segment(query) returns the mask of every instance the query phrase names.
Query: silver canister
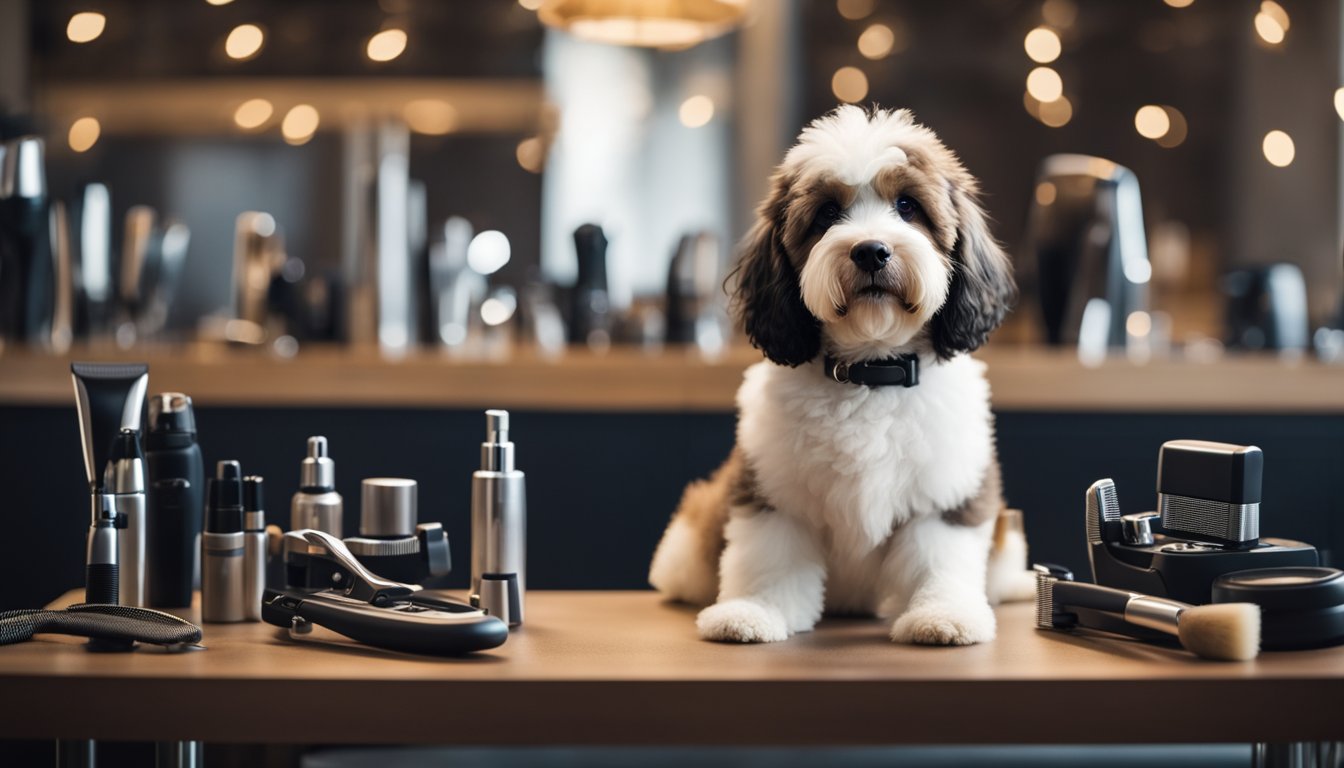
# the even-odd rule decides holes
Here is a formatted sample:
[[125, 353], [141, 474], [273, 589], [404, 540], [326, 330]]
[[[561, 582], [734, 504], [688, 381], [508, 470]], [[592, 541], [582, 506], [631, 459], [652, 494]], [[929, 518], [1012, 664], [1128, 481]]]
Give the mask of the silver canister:
[[246, 584], [243, 487], [241, 467], [238, 461], [219, 461], [217, 465], [216, 476], [208, 481], [205, 529], [202, 535], [201, 580], [201, 605], [203, 621], [215, 623], [244, 621], [248, 619]]
[[266, 585], [267, 557], [268, 545], [266, 530], [263, 496], [264, 480], [259, 476], [248, 476], [243, 479], [243, 531], [244, 543], [243, 566], [243, 605], [245, 619], [252, 621], [262, 621], [261, 611]]
[[365, 478], [361, 484], [361, 499], [360, 536], [374, 538], [406, 538], [415, 536], [417, 521], [417, 484], [415, 480], [399, 478]]
[[[489, 410], [487, 414], [487, 439], [481, 446], [481, 469], [472, 475], [472, 516], [471, 601], [474, 606], [505, 619], [510, 626], [522, 624], [524, 611], [526, 543], [526, 506], [524, 473], [515, 468], [514, 445], [509, 439], [509, 415], [507, 411]], [[510, 590], [483, 589], [483, 579], [488, 575], [498, 576], [511, 573], [516, 583], [516, 603], [511, 599]], [[513, 604], [501, 604], [501, 598]]]
[[229, 533], [206, 533], [202, 535], [201, 607], [203, 621], [213, 623], [241, 622], [248, 619], [242, 587], [245, 581], [244, 564], [245, 540], [243, 531]]
[[343, 499], [335, 490], [335, 464], [328, 454], [328, 442], [324, 436], [312, 436], [307, 439], [307, 454], [302, 463], [300, 489], [291, 500], [291, 530], [310, 528], [328, 533], [338, 538], [343, 537]]

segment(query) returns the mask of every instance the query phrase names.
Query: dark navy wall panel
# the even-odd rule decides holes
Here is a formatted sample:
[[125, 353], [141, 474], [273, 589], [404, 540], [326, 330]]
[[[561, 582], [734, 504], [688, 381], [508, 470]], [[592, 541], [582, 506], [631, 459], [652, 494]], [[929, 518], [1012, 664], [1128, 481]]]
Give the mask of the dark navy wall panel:
[[[1025, 510], [1033, 557], [1061, 562], [1086, 573], [1082, 523], [1082, 492], [1096, 477], [1114, 477], [1126, 513], [1153, 508], [1157, 448], [1164, 439], [1183, 437], [1255, 443], [1267, 452], [1262, 531], [1342, 549], [1344, 502], [1344, 417], [1007, 413], [999, 416], [998, 432], [1008, 502]], [[734, 436], [731, 414], [593, 414], [520, 411], [512, 418], [519, 465], [528, 474], [530, 587], [539, 588], [642, 588], [649, 556], [687, 480], [706, 475], [728, 454]], [[484, 420], [480, 412], [403, 409], [202, 408], [197, 416], [206, 460], [241, 459], [246, 472], [266, 476], [269, 519], [287, 527], [289, 498], [296, 486], [306, 436], [326, 434], [338, 467], [338, 490], [345, 496], [347, 534], [357, 527], [359, 479], [374, 476], [404, 476], [420, 481], [420, 520], [443, 522], [450, 533], [456, 569], [448, 585], [463, 586], [468, 568], [470, 473], [477, 467]], [[81, 582], [88, 508], [74, 406], [0, 409], [0, 609], [34, 606]]]

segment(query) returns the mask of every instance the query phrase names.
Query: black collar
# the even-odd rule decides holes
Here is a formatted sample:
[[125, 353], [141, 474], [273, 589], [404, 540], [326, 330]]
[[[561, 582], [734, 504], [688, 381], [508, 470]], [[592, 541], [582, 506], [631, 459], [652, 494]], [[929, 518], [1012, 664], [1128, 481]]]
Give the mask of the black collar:
[[842, 383], [850, 383], [871, 386], [903, 386], [907, 388], [915, 386], [919, 383], [919, 358], [913, 354], [905, 354], [896, 357], [879, 360], [850, 363], [839, 361], [829, 356], [824, 356], [824, 373], [828, 379]]

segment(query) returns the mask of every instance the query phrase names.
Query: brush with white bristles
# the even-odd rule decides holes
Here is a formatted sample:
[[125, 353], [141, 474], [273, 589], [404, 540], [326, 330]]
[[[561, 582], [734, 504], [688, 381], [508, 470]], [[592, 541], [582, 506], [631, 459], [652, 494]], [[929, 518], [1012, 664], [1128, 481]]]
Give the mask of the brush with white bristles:
[[[1172, 600], [1090, 584], [1062, 580], [1044, 571], [1039, 571], [1037, 587], [1037, 625], [1046, 628], [1066, 628], [1088, 625], [1088, 615], [1074, 613], [1075, 608], [1106, 612], [1128, 624], [1155, 630], [1177, 637], [1184, 648], [1201, 657], [1214, 660], [1241, 661], [1255, 659], [1259, 652], [1261, 624], [1259, 607], [1249, 603], [1231, 603], [1196, 606]], [[1110, 626], [1094, 628], [1110, 630]]]

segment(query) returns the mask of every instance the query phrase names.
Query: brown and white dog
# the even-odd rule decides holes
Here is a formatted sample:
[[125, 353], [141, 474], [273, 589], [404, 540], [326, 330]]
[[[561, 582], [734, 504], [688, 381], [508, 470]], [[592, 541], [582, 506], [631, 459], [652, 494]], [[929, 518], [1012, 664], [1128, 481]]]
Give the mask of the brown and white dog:
[[[988, 569], [993, 522], [1003, 506], [987, 384], [982, 364], [969, 356], [1003, 320], [1015, 293], [1009, 260], [991, 234], [977, 198], [978, 183], [932, 131], [916, 123], [909, 112], [843, 106], [807, 126], [780, 166], [744, 247], [735, 299], [749, 339], [769, 359], [747, 369], [738, 396], [737, 445], [711, 479], [690, 484], [653, 558], [649, 581], [668, 598], [706, 605], [696, 624], [706, 640], [773, 642], [812, 628], [824, 612], [893, 615], [892, 640], [927, 644], [971, 644], [995, 638], [991, 600], [1028, 597], [1034, 588], [1022, 566]], [[834, 369], [903, 355], [919, 357], [918, 386], [869, 386], [843, 381]]]

